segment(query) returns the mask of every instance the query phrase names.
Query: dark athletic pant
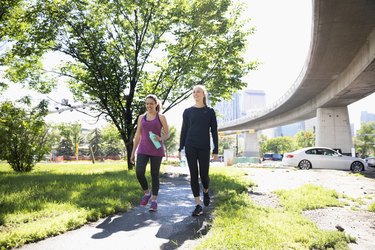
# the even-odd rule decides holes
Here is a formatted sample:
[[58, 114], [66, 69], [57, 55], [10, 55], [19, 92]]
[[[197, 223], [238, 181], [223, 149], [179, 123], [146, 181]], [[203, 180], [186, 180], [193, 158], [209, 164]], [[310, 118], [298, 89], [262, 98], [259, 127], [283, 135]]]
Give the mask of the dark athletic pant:
[[199, 175], [204, 189], [208, 189], [209, 185], [209, 172], [210, 154], [210, 150], [204, 150], [189, 146], [185, 146], [185, 151], [188, 164], [190, 172], [191, 182], [191, 187], [194, 197], [200, 196]]
[[152, 195], [158, 195], [159, 188], [160, 184], [159, 175], [161, 162], [163, 157], [159, 156], [151, 156], [142, 154], [138, 154], [137, 156], [136, 165], [136, 175], [139, 182], [143, 190], [148, 190], [148, 184], [147, 180], [145, 176], [146, 167], [149, 160], [150, 160], [151, 169], [152, 185]]

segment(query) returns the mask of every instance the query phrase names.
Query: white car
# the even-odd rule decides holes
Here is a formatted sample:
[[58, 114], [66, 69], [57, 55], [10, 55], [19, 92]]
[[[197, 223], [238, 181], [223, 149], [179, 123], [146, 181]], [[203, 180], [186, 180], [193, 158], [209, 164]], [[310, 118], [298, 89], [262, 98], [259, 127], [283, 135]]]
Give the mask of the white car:
[[301, 169], [319, 168], [332, 169], [337, 169], [350, 170], [353, 172], [360, 172], [366, 169], [367, 165], [363, 159], [349, 156], [343, 155], [331, 148], [323, 147], [310, 147], [293, 151], [295, 152], [285, 153], [282, 161], [283, 165], [297, 167]]

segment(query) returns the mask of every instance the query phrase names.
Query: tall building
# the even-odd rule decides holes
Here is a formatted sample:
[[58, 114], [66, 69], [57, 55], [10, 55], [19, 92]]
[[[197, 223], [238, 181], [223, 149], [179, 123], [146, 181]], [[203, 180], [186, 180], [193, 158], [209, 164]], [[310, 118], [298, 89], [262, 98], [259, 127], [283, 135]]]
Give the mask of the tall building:
[[223, 100], [215, 105], [215, 108], [217, 112], [217, 117], [218, 123], [226, 122], [238, 119], [248, 114], [252, 111], [266, 107], [265, 106], [265, 92], [262, 90], [252, 90], [248, 89], [239, 93], [235, 93], [232, 95], [232, 99], [228, 100]]
[[217, 112], [217, 119], [218, 123], [228, 122], [236, 119], [240, 118], [240, 94], [236, 93], [232, 94], [232, 99], [228, 100], [223, 100], [217, 103], [216, 103], [215, 107], [214, 107]]
[[[265, 92], [261, 90], [246, 89], [238, 93], [233, 94], [232, 99], [228, 100], [224, 100], [216, 104], [215, 109], [216, 109], [218, 118], [217, 119], [219, 124], [224, 122], [228, 122], [242, 117], [250, 114], [255, 111], [260, 110], [266, 107], [266, 103]], [[309, 120], [297, 122], [292, 124], [277, 127], [264, 130], [260, 132], [270, 138], [274, 137], [285, 136], [293, 136], [301, 130], [310, 130], [315, 132], [316, 125], [317, 121], [316, 118], [309, 119]], [[375, 116], [372, 113], [365, 117]]]
[[375, 114], [371, 113], [369, 113], [366, 111], [361, 111], [360, 122], [363, 123], [371, 122], [375, 122]]
[[246, 115], [250, 112], [256, 110], [262, 109], [266, 106], [266, 102], [265, 93], [263, 90], [258, 90], [246, 89], [248, 90], [244, 90], [241, 94], [242, 95], [241, 102], [241, 114], [242, 116]]

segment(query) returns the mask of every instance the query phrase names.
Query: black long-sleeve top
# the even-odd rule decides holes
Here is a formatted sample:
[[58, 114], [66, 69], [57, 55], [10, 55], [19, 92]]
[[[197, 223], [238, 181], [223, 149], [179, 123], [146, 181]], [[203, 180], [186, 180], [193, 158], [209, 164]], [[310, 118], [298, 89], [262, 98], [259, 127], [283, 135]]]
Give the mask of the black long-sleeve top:
[[196, 107], [191, 107], [186, 109], [183, 113], [183, 121], [181, 130], [179, 151], [181, 151], [186, 145], [195, 147], [201, 149], [206, 149], [210, 150], [210, 131], [214, 147], [213, 150], [213, 154], [218, 154], [218, 138], [217, 121], [215, 112], [213, 108], [207, 107], [198, 108]]

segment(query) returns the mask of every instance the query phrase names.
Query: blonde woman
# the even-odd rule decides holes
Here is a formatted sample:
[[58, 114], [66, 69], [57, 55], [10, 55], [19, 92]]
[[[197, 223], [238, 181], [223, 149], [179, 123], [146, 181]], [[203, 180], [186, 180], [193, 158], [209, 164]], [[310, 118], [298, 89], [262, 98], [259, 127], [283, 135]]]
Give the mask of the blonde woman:
[[[141, 206], [146, 206], [151, 198], [151, 201], [149, 211], [157, 211], [157, 198], [159, 190], [160, 181], [159, 179], [160, 167], [164, 152], [163, 141], [169, 138], [168, 124], [165, 116], [159, 113], [161, 109], [161, 103], [155, 95], [148, 95], [145, 100], [146, 112], [142, 115], [139, 116], [137, 126], [131, 158], [131, 162], [135, 163], [135, 153], [137, 149], [136, 170], [137, 178], [144, 192], [143, 196], [140, 203]], [[148, 163], [150, 160], [152, 183], [152, 189], [150, 192], [147, 180], [145, 176], [146, 167]], [[164, 138], [162, 138], [162, 129], [164, 132]]]
[[210, 148], [210, 134], [211, 134], [214, 147], [212, 151], [213, 158], [217, 160], [218, 148], [218, 140], [217, 121], [215, 111], [211, 108], [207, 106], [207, 92], [204, 86], [198, 85], [193, 88], [192, 94], [196, 104], [188, 108], [183, 113], [183, 121], [181, 130], [179, 152], [184, 148], [190, 173], [191, 185], [192, 192], [194, 196], [196, 205], [192, 215], [197, 216], [203, 214], [203, 209], [201, 205], [199, 179], [200, 178], [203, 188], [203, 202], [205, 206], [208, 206], [210, 202], [209, 189], [210, 178], [209, 180]]

